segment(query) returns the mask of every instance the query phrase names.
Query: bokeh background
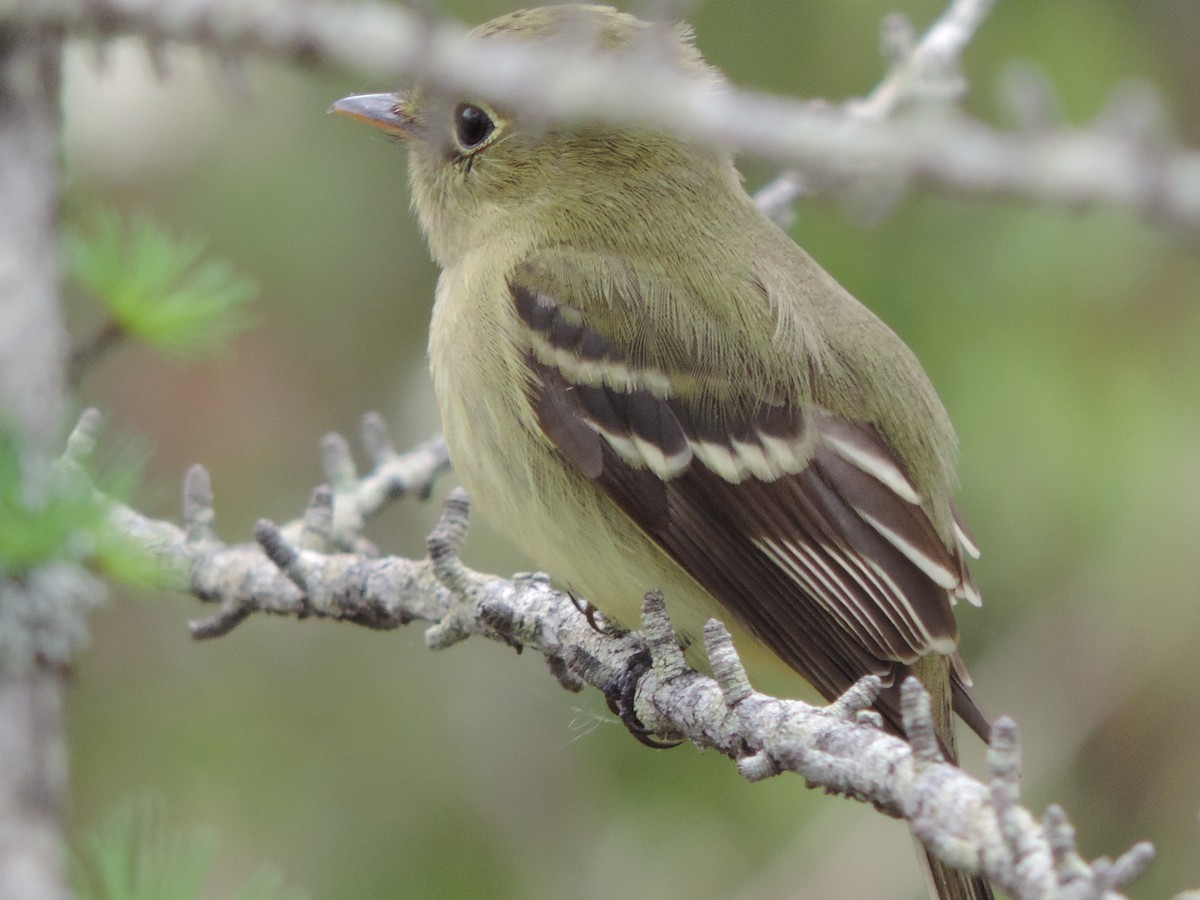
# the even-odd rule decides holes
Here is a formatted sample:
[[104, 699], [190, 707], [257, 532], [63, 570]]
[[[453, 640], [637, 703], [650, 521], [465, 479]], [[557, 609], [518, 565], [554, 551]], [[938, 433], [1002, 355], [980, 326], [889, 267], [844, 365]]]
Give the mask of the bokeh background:
[[[806, 791], [796, 778], [748, 785], [727, 759], [686, 748], [653, 753], [632, 740], [593, 694], [564, 694], [537, 659], [476, 640], [433, 655], [416, 627], [385, 634], [329, 623], [252, 619], [221, 641], [192, 643], [186, 621], [208, 612], [188, 596], [121, 590], [92, 619], [92, 646], [77, 660], [70, 695], [72, 832], [78, 839], [127, 797], [155, 795], [175, 826], [208, 828], [222, 837], [209, 897], [220, 898], [266, 862], [309, 898], [460, 897], [916, 897], [921, 887], [905, 828], [852, 803]], [[960, 613], [964, 650], [988, 710], [1017, 717], [1025, 741], [1025, 800], [1035, 811], [1054, 801], [1068, 808], [1087, 855], [1118, 854], [1139, 839], [1153, 840], [1160, 858], [1130, 895], [1161, 898], [1200, 884], [1200, 264], [1196, 238], [1146, 226], [1124, 214], [914, 194], [879, 221], [864, 221], [861, 204], [824, 196], [802, 202], [792, 234], [917, 350], [957, 424], [962, 445], [962, 505], [985, 553], [976, 569], [986, 605]], [[173, 232], [198, 236], [261, 286], [255, 325], [216, 359], [181, 367], [131, 345], [108, 355], [84, 380], [78, 399], [108, 413], [110, 442], [139, 441], [146, 449], [141, 508], [177, 520], [179, 476], [200, 461], [213, 473], [219, 528], [228, 541], [246, 540], [256, 518], [292, 519], [320, 478], [317, 440], [330, 429], [354, 436], [363, 411], [381, 410], [404, 445], [438, 428], [422, 357], [435, 273], [408, 212], [403, 153], [382, 137], [323, 112], [340, 95], [388, 88], [352, 72], [306, 71], [248, 59], [234, 68], [186, 48], [165, 47], [166, 78], [159, 78], [138, 42], [73, 46], [65, 80], [67, 219], [84, 222], [96, 208], [148, 213]], [[1033, 65], [1055, 85], [1065, 121], [1086, 125], [1131, 78], [1156, 85], [1183, 141], [1200, 145], [1200, 4], [1184, 0], [1003, 0], [965, 56], [973, 112], [1004, 124], [1001, 83], [1013, 64]], [[702, 51], [741, 85], [835, 101], [867, 92], [882, 74], [876, 38], [881, 17], [898, 9], [924, 28], [942, 9], [942, 0], [859, 0], [855, 3], [707, 0], [692, 11]], [[450, 478], [429, 503], [405, 500], [371, 527], [386, 552], [418, 555]], [[475, 567], [506, 573], [525, 567], [496, 533], [477, 523], [466, 556]], [[438, 9], [471, 24], [519, 3], [447, 0]], [[78, 299], [70, 311], [76, 337], [90, 334], [96, 313]], [[747, 160], [748, 184], [760, 186], [772, 172]], [[982, 750], [968, 737], [967, 765], [982, 774]]]

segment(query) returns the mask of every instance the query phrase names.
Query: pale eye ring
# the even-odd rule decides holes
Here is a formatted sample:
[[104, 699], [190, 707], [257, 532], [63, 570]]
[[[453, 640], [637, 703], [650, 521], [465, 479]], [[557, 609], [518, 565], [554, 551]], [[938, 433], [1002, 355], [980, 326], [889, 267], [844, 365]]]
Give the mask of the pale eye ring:
[[478, 106], [466, 103], [460, 103], [454, 111], [455, 130], [456, 138], [462, 149], [467, 150], [474, 150], [484, 143], [495, 129], [495, 124], [490, 116]]

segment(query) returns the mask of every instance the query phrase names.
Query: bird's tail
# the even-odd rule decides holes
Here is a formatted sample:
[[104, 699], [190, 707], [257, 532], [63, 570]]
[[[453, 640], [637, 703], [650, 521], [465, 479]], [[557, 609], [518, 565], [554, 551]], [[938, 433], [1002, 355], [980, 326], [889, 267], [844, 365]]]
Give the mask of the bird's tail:
[[[917, 661], [912, 670], [923, 683], [930, 696], [932, 717], [935, 731], [948, 762], [957, 765], [958, 758], [955, 734], [954, 695], [967, 693], [961, 679], [966, 675], [953, 674], [952, 660], [948, 657], [938, 654], [931, 654]], [[951, 867], [932, 855], [914, 835], [933, 898], [937, 900], [993, 900], [994, 895], [988, 881], [981, 876], [968, 874]], [[977, 707], [972, 706], [981, 721], [986, 723], [986, 719]], [[968, 717], [964, 716], [976, 731], [981, 730]]]
[[994, 896], [988, 881], [980, 876], [972, 876], [949, 866], [929, 853], [914, 837], [923, 860], [926, 875], [930, 888], [931, 896], [940, 900], [993, 900]]

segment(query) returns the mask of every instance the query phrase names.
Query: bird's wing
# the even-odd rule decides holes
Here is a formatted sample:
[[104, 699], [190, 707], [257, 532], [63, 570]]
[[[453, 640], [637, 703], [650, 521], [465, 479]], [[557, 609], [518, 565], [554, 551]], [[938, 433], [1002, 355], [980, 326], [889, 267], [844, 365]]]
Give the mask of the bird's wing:
[[[820, 408], [789, 405], [767, 375], [752, 373], [750, 393], [735, 388], [706, 358], [703, 347], [662, 343], [637, 321], [645, 305], [643, 296], [612, 296], [614, 285], [585, 284], [587, 272], [560, 276], [562, 261], [547, 269], [532, 258], [509, 278], [510, 295], [524, 338], [528, 396], [542, 432], [570, 464], [608, 494], [627, 515], [720, 602], [727, 611], [829, 699], [867, 673], [887, 674], [929, 652], [954, 653], [957, 637], [951, 605], [957, 598], [978, 599], [964, 564], [963, 549], [973, 550], [965, 533], [952, 547], [937, 534], [905, 469], [873, 424], [841, 419]], [[602, 307], [590, 295], [607, 290]]]

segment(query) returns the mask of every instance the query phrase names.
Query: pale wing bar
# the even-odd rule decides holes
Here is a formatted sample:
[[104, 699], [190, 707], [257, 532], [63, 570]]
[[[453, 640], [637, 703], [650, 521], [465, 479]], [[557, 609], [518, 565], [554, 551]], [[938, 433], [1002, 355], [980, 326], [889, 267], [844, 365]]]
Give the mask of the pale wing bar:
[[792, 409], [771, 400], [694, 408], [673, 395], [667, 372], [632, 366], [615, 345], [589, 328], [579, 311], [514, 283], [512, 292], [517, 312], [527, 328], [530, 395], [544, 433], [582, 473], [611, 493], [628, 515], [693, 574], [734, 615], [826, 694], [839, 691], [865, 672], [886, 672], [892, 661], [908, 663], [930, 651], [952, 653], [957, 639], [950, 603], [959, 596], [977, 597], [962, 556], [975, 548], [963, 528], [955, 528], [961, 546], [946, 547], [921, 507], [917, 490], [872, 425], [839, 420], [818, 410]]

